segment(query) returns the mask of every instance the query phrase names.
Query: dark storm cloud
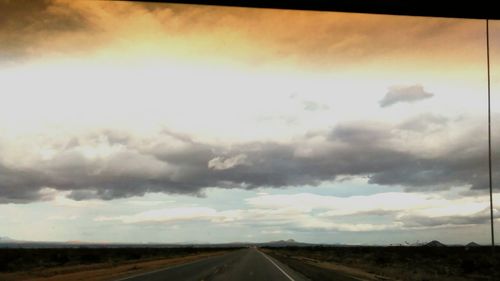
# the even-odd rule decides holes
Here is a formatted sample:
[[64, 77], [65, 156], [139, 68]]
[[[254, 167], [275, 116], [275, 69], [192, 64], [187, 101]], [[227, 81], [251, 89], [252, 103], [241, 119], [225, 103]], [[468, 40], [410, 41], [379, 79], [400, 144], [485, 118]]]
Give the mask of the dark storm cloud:
[[[188, 47], [203, 53], [225, 57], [231, 54], [253, 64], [292, 58], [301, 64], [316, 67], [347, 65], [357, 61], [379, 57], [385, 60], [389, 54], [405, 58], [417, 56], [420, 63], [432, 51], [432, 60], [441, 59], [443, 64], [473, 56], [464, 56], [463, 51], [477, 48], [482, 41], [478, 31], [483, 27], [471, 21], [443, 19], [426, 19], [340, 13], [324, 13], [320, 12], [232, 8], [150, 3], [137, 3], [122, 1], [20, 0], [0, 0], [0, 55], [2, 60], [12, 60], [42, 56], [49, 54], [89, 54], [100, 46], [109, 47], [113, 43], [126, 41], [133, 46], [146, 33], [154, 34], [153, 38], [182, 38], [187, 35], [198, 34], [204, 37], [209, 34], [214, 37], [213, 44], [201, 44], [199, 49], [195, 48], [198, 42], [187, 42]], [[248, 48], [254, 50], [248, 54]], [[443, 48], [444, 43], [449, 47]]]
[[430, 98], [434, 96], [434, 94], [426, 92], [421, 85], [411, 85], [413, 86], [395, 87], [391, 87], [387, 93], [384, 97], [379, 103], [381, 107], [387, 107], [401, 102], [410, 103]]
[[30, 169], [10, 168], [0, 163], [0, 204], [12, 202], [17, 203], [23, 203], [41, 200], [45, 197], [40, 191], [43, 187], [43, 183], [50, 182], [49, 178], [41, 172], [36, 170]]
[[[469, 186], [473, 191], [487, 188], [486, 138], [476, 130], [472, 130], [461, 139], [457, 139], [437, 154], [423, 156], [394, 145], [394, 141], [398, 139], [397, 131], [373, 125], [343, 124], [325, 133], [325, 142], [310, 144], [306, 138], [293, 143], [255, 142], [234, 145], [228, 147], [195, 141], [188, 136], [173, 133], [166, 131], [151, 139], [140, 139], [124, 133], [101, 131], [78, 140], [71, 139], [71, 145], [62, 146], [55, 157], [49, 161], [41, 160], [26, 168], [11, 167], [4, 163], [0, 167], [0, 202], [36, 201], [47, 197], [39, 191], [44, 187], [70, 192], [68, 196], [77, 200], [96, 198], [107, 200], [144, 194], [150, 192], [178, 193], [197, 195], [206, 187], [237, 188], [278, 187], [305, 185], [317, 185], [323, 181], [334, 180], [339, 176], [367, 176], [370, 183], [384, 185], [400, 185], [411, 191], [447, 189], [453, 186]], [[81, 145], [97, 139], [104, 140], [106, 145], [118, 145], [120, 149], [108, 156], [89, 159], [77, 149]], [[494, 172], [495, 180], [500, 180], [500, 173]]]
[[28, 56], [34, 55], [35, 46], [49, 42], [59, 35], [63, 35], [73, 32], [78, 32], [91, 29], [91, 26], [88, 21], [85, 14], [77, 9], [70, 8], [70, 4], [58, 1], [40, 0], [11, 0], [0, 0], [0, 62], [14, 60]]
[[[375, 173], [370, 176], [370, 182], [385, 185], [402, 185], [411, 190], [432, 189], [445, 189], [452, 185], [458, 186], [463, 185], [469, 186], [473, 189], [483, 189], [488, 187], [487, 148], [487, 141], [484, 133], [474, 130], [461, 139], [451, 143], [442, 154], [432, 157], [418, 157], [418, 155], [413, 156], [407, 161], [401, 161], [399, 167], [392, 168], [380, 173]], [[494, 171], [494, 175], [495, 180], [500, 179], [500, 173]], [[495, 158], [500, 156], [499, 151], [493, 151]], [[499, 146], [498, 141], [495, 141], [493, 145]]]
[[358, 124], [354, 124], [338, 125], [332, 132], [330, 136], [331, 140], [339, 140], [345, 143], [355, 143], [362, 146], [369, 145], [373, 145], [380, 142], [386, 141], [391, 138], [390, 128], [386, 128], [383, 124], [360, 123]]

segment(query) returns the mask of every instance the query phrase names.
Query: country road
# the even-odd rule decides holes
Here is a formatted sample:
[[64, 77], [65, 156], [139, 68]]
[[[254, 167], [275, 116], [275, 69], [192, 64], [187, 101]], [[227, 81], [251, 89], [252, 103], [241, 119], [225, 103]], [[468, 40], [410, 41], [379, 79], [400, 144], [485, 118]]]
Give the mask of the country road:
[[232, 280], [243, 281], [254, 281], [258, 280], [275, 281], [304, 281], [308, 280], [281, 263], [254, 248], [250, 248], [233, 252], [220, 256], [212, 257], [186, 264], [170, 267], [152, 272], [121, 279], [118, 281], [164, 281], [168, 280], [183, 281], [228, 281]]

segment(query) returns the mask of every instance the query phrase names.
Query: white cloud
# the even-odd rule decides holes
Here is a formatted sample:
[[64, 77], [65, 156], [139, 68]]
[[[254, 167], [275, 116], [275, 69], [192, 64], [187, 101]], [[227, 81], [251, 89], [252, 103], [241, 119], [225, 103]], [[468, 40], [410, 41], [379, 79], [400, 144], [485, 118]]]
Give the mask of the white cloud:
[[262, 230], [261, 233], [264, 234], [281, 234], [284, 232], [281, 230]]
[[212, 159], [208, 162], [208, 168], [216, 170], [225, 170], [233, 168], [240, 165], [246, 165], [250, 164], [246, 161], [247, 159], [247, 155], [243, 154], [238, 154], [238, 155], [231, 157], [216, 157]]
[[128, 216], [108, 217], [102, 216], [95, 219], [97, 221], [109, 221], [118, 220], [124, 223], [153, 223], [151, 222], [160, 223], [182, 221], [199, 220], [203, 220], [210, 219], [217, 215], [217, 211], [211, 208], [199, 207], [187, 207], [183, 208], [171, 208], [147, 211], [143, 212], [133, 215]]
[[63, 215], [54, 215], [56, 216], [51, 216], [47, 218], [48, 220], [63, 221], [72, 221], [80, 218], [76, 215], [67, 216]]
[[170, 204], [175, 203], [175, 200], [160, 201], [156, 200], [127, 200], [126, 203], [127, 204], [134, 206], [146, 207], [149, 206], [155, 206], [165, 204]]
[[364, 212], [377, 211], [393, 211], [409, 209], [418, 209], [430, 206], [438, 206], [443, 202], [429, 195], [414, 193], [394, 193], [382, 193], [371, 195], [362, 196], [340, 197], [320, 195], [309, 193], [305, 193], [289, 195], [270, 195], [251, 198], [246, 200], [251, 206], [255, 207], [268, 209], [281, 208], [288, 206], [299, 206], [304, 209], [310, 210], [315, 209], [327, 210], [322, 216], [329, 216], [350, 215]]
[[410, 212], [416, 214], [428, 216], [467, 215], [474, 214], [489, 206], [489, 202], [485, 196], [447, 199], [442, 194], [433, 194], [433, 195], [418, 193], [395, 192], [371, 194], [370, 195], [343, 197], [321, 195], [306, 193], [287, 195], [265, 195], [246, 199], [247, 203], [254, 208], [267, 209], [276, 209], [289, 208], [291, 205], [308, 211], [313, 210], [324, 210], [319, 216], [330, 217], [374, 213], [401, 212]]

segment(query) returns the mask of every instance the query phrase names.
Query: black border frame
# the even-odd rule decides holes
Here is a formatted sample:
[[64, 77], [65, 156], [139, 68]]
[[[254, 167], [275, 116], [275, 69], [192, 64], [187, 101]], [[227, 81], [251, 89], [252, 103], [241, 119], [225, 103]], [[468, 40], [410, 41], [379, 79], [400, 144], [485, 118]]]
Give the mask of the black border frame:
[[169, 0], [131, 0], [134, 2], [151, 2], [168, 3], [189, 4], [210, 5], [253, 8], [287, 9], [296, 10], [329, 11], [342, 12], [397, 15], [433, 17], [461, 18], [470, 19], [500, 19], [500, 10], [495, 9], [495, 2], [490, 0], [461, 1], [437, 0], [432, 1], [428, 0]]

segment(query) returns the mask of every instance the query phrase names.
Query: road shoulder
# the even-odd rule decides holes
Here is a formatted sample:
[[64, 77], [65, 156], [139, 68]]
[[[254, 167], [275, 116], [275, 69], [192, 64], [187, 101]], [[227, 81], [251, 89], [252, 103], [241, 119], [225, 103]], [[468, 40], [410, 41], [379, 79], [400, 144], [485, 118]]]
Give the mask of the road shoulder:
[[0, 280], [5, 281], [65, 281], [69, 280], [76, 281], [86, 281], [90, 280], [97, 281], [110, 281], [129, 277], [173, 266], [181, 265], [216, 256], [219, 256], [228, 253], [228, 251], [219, 251], [221, 252], [204, 253], [182, 257], [178, 257], [162, 259], [136, 261], [120, 263], [116, 264], [112, 263], [104, 263], [81, 266], [67, 266], [52, 268], [39, 269], [26, 272], [0, 273]]
[[264, 250], [268, 255], [281, 262], [281, 264], [285, 264], [294, 271], [299, 273], [310, 280], [334, 281], [368, 281], [393, 280], [386, 277], [366, 272], [362, 270], [333, 263], [317, 261], [312, 259], [295, 256], [294, 257], [281, 255], [271, 250]]

